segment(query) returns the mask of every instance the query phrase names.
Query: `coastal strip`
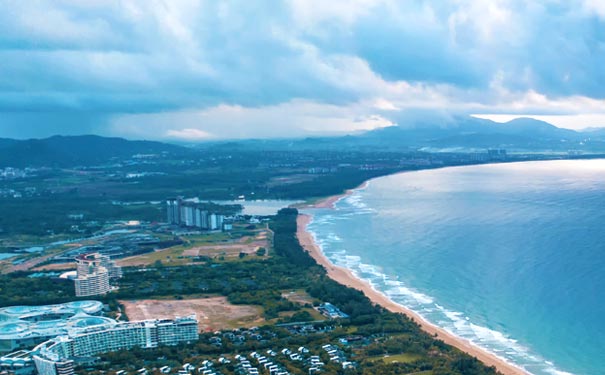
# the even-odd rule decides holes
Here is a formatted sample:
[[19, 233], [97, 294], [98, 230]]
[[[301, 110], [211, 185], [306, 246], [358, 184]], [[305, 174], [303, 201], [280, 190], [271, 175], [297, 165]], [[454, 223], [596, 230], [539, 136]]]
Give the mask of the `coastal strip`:
[[[493, 366], [501, 373], [505, 375], [525, 375], [529, 373], [472, 344], [468, 341], [452, 334], [428, 322], [418, 314], [394, 302], [386, 296], [374, 289], [368, 282], [357, 277], [350, 270], [333, 264], [324, 254], [307, 228], [312, 219], [311, 215], [299, 214], [297, 221], [297, 236], [301, 245], [315, 260], [319, 264], [325, 268], [329, 277], [339, 283], [362, 291], [372, 302], [381, 306], [392, 312], [405, 314], [419, 324], [422, 329], [429, 334], [438, 338], [448, 344], [476, 358], [489, 366]], [[318, 202], [312, 207], [321, 208], [331, 208], [336, 201], [350, 192], [341, 195], [328, 198]]]
[[366, 188], [369, 184], [369, 180], [364, 182], [358, 186], [352, 189], [347, 189], [344, 193], [323, 198], [321, 198], [315, 201], [308, 202], [297, 204], [290, 206], [291, 207], [299, 209], [320, 208], [334, 208], [335, 203], [341, 199], [352, 194], [354, 192], [358, 190]]

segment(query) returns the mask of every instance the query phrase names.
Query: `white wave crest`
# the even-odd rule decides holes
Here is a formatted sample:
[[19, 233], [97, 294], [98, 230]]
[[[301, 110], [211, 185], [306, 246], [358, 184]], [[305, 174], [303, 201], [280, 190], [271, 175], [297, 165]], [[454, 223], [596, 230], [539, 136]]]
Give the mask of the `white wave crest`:
[[367, 204], [363, 203], [361, 195], [354, 194], [349, 196], [345, 199], [346, 203], [356, 208], [358, 208], [362, 209], [367, 207]]
[[[377, 291], [382, 293], [393, 301], [413, 310], [432, 323], [436, 324], [450, 333], [468, 340], [470, 343], [490, 352], [507, 362], [530, 370], [533, 374], [547, 375], [572, 375], [574, 374], [557, 369], [555, 364], [546, 360], [504, 333], [473, 323], [473, 318], [468, 316], [461, 312], [451, 310], [437, 303], [433, 298], [414, 289], [400, 281], [396, 277], [386, 275], [379, 266], [363, 263], [361, 256], [348, 254], [347, 249], [342, 246], [342, 238], [334, 233], [325, 233], [325, 221], [313, 220], [310, 231], [318, 245], [333, 263], [351, 270], [355, 276], [365, 280]], [[354, 195], [347, 198], [347, 203], [352, 206], [361, 207], [365, 205], [358, 196]], [[314, 230], [322, 234], [322, 240], [315, 235]], [[339, 220], [343, 218], [337, 215], [331, 220]]]
[[424, 294], [415, 291], [409, 288], [402, 285], [400, 285], [395, 288], [392, 288], [386, 291], [387, 296], [392, 297], [390, 298], [395, 298], [399, 296], [408, 297], [412, 299], [419, 304], [425, 304], [425, 305], [434, 303], [434, 300], [430, 297]]

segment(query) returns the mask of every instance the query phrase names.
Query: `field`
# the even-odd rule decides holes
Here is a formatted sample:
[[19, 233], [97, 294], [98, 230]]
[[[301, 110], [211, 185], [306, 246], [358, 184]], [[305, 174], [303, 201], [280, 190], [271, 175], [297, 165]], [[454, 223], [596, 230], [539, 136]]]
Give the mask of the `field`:
[[124, 307], [127, 315], [131, 321], [150, 319], [172, 319], [176, 317], [195, 314], [199, 320], [200, 332], [228, 329], [233, 329], [239, 327], [250, 327], [260, 325], [265, 322], [262, 316], [262, 308], [255, 306], [230, 304], [225, 297], [209, 297], [207, 298], [201, 298], [178, 300], [149, 299], [143, 300], [123, 300], [119, 301]]
[[145, 254], [124, 258], [117, 261], [119, 266], [147, 266], [159, 261], [166, 265], [175, 266], [187, 265], [202, 261], [206, 258], [212, 258], [218, 260], [234, 260], [239, 259], [241, 253], [256, 257], [256, 251], [261, 247], [268, 251], [263, 255], [267, 257], [270, 246], [270, 232], [264, 225], [260, 228], [246, 229], [241, 225], [237, 225], [232, 232], [210, 233], [183, 237], [185, 244]]
[[297, 303], [301, 305], [305, 305], [307, 304], [312, 305], [315, 300], [316, 302], [316, 299], [315, 299], [309, 295], [306, 291], [302, 290], [296, 290], [292, 291], [282, 292], [282, 297], [292, 302]]
[[418, 355], [409, 353], [404, 353], [402, 354], [388, 355], [369, 357], [368, 360], [373, 361], [377, 361], [381, 360], [387, 363], [410, 363], [422, 359], [422, 357]]
[[29, 269], [32, 271], [66, 271], [75, 270], [76, 266], [75, 262], [71, 262], [73, 263], [54, 263], [46, 265], [39, 266]]

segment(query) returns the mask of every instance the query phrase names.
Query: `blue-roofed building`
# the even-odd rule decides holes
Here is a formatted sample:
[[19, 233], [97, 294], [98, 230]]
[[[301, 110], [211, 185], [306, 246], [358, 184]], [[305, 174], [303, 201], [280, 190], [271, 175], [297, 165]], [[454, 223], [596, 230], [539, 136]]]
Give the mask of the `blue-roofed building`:
[[335, 306], [330, 303], [326, 302], [320, 305], [317, 309], [317, 310], [325, 316], [329, 317], [331, 319], [346, 318], [350, 317], [345, 313], [343, 312]]
[[55, 305], [35, 306], [15, 306], [0, 308], [0, 352], [10, 352], [18, 349], [32, 347], [57, 335], [66, 334], [69, 330], [78, 328], [110, 324], [116, 321], [105, 317], [97, 316], [102, 312], [103, 304], [98, 301], [87, 300], [89, 301], [78, 301]]

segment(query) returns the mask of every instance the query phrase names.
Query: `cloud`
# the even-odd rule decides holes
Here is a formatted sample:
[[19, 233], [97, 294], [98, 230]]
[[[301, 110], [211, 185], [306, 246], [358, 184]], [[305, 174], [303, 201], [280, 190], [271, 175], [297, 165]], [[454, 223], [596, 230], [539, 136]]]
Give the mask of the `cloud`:
[[295, 100], [277, 105], [258, 107], [245, 107], [233, 105], [222, 105], [202, 110], [189, 110], [159, 113], [133, 114], [119, 116], [111, 120], [111, 133], [128, 138], [159, 138], [167, 137], [191, 140], [237, 138], [276, 138], [299, 137], [309, 135], [338, 135], [393, 125], [393, 123], [370, 106], [363, 103], [359, 103], [343, 106], [324, 104], [303, 100]]
[[584, 0], [582, 3], [582, 8], [586, 11], [590, 13], [594, 13], [595, 14], [602, 19], [605, 19], [605, 2], [602, 0]]
[[193, 141], [205, 140], [212, 137], [210, 134], [202, 130], [193, 128], [186, 128], [184, 129], [177, 129], [179, 130], [174, 129], [168, 130], [165, 135], [166, 137], [187, 140], [195, 140]]
[[[604, 112], [605, 86], [605, 3], [601, 0], [544, 0], [529, 2], [518, 0], [448, 0], [436, 2], [425, 0], [398, 1], [394, 0], [297, 0], [281, 1], [125, 0], [120, 2], [63, 0], [41, 0], [34, 2], [7, 0], [0, 3], [0, 133], [8, 122], [6, 114], [29, 114], [21, 117], [29, 124], [35, 124], [35, 113], [55, 113], [39, 119], [38, 126], [60, 131], [62, 113], [66, 118], [66, 131], [75, 131], [69, 116], [95, 117], [96, 132], [165, 138], [191, 128], [216, 137], [254, 135], [270, 136], [297, 135], [353, 131], [394, 122], [407, 117], [401, 111], [426, 110], [480, 113], [561, 113]], [[82, 126], [82, 133], [92, 127]]]

